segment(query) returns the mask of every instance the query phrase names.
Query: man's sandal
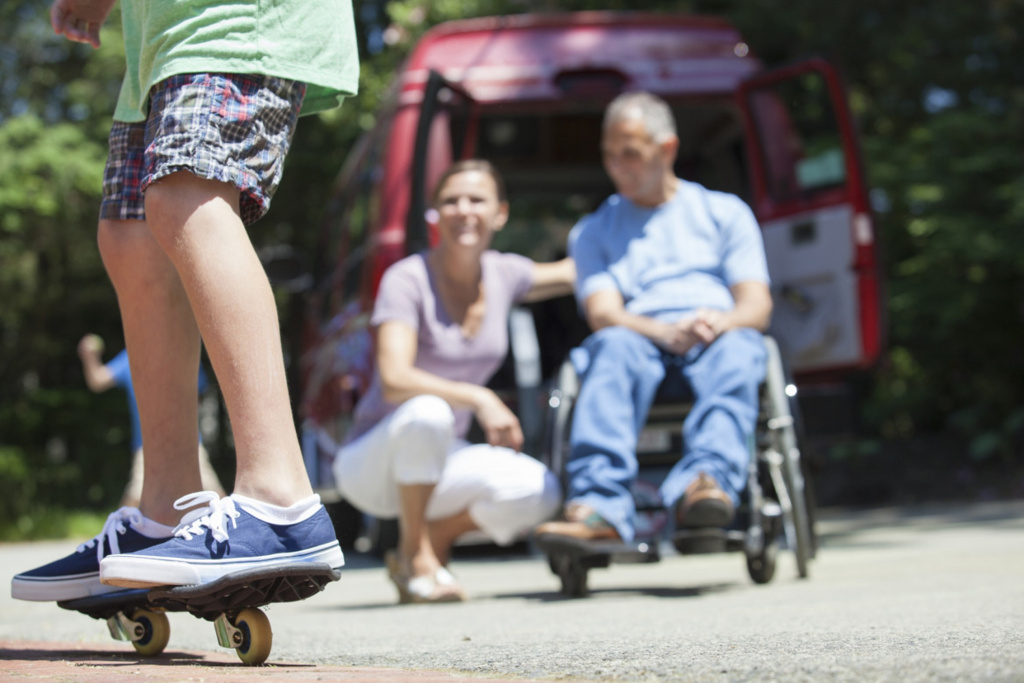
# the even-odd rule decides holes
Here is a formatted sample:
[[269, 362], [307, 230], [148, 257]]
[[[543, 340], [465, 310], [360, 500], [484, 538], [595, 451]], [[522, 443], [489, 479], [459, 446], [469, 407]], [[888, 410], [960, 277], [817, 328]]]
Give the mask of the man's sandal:
[[603, 541], [620, 542], [621, 538], [617, 530], [589, 506], [574, 502], [568, 504], [563, 513], [563, 520], [545, 522], [534, 529], [534, 535], [543, 535], [547, 534], [568, 537], [583, 541]]

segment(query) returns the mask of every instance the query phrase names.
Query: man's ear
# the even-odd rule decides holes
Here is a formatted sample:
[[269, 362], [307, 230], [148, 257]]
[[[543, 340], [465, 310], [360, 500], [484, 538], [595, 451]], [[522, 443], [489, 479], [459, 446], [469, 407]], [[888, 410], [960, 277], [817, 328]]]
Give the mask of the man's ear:
[[496, 232], [501, 230], [507, 223], [509, 216], [509, 205], [507, 201], [503, 201], [499, 203], [499, 209], [494, 221], [493, 230]]
[[678, 136], [672, 135], [659, 143], [660, 152], [668, 167], [670, 168], [674, 167], [678, 153], [680, 142]]

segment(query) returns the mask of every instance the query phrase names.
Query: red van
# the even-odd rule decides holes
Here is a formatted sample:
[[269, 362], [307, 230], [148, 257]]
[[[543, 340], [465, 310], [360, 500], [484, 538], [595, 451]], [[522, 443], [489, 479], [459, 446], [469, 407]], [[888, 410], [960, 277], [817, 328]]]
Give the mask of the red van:
[[[426, 209], [435, 178], [455, 159], [480, 156], [497, 164], [507, 181], [512, 217], [494, 245], [544, 261], [562, 257], [569, 228], [614, 190], [601, 165], [599, 137], [604, 106], [621, 91], [643, 89], [664, 97], [674, 109], [681, 139], [677, 175], [742, 197], [751, 205], [763, 229], [776, 303], [772, 331], [800, 385], [831, 382], [875, 363], [882, 345], [883, 325], [875, 228], [870, 210], [855, 127], [836, 68], [818, 58], [766, 71], [731, 24], [716, 18], [637, 13], [579, 13], [559, 15], [524, 15], [457, 21], [437, 26], [424, 35], [395, 79], [390, 98], [378, 113], [375, 127], [358, 142], [342, 169], [319, 240], [306, 307], [300, 373], [304, 450], [310, 475], [324, 497], [335, 496], [327, 454], [317, 452], [313, 428], [323, 424], [340, 436], [372, 372], [372, 338], [367, 322], [381, 274], [391, 263], [430, 244], [433, 236]], [[513, 360], [494, 382], [504, 383], [529, 435], [536, 435], [541, 413], [537, 391], [586, 331], [570, 296], [517, 312], [513, 320]]]

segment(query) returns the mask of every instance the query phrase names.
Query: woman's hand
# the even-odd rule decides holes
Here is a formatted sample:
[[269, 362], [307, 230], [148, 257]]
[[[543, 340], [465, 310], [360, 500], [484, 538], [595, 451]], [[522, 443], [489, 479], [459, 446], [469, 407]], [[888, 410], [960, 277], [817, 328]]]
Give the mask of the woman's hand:
[[506, 447], [518, 451], [522, 448], [524, 439], [520, 423], [515, 415], [493, 391], [485, 387], [481, 387], [478, 399], [475, 403], [474, 413], [484, 432], [488, 444], [493, 446]]

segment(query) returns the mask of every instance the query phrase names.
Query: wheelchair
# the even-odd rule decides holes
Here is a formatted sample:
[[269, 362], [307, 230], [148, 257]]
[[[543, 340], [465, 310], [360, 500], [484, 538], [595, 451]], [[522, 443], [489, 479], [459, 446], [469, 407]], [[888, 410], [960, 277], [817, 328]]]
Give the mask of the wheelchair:
[[[809, 473], [800, 455], [798, 414], [795, 403], [796, 387], [788, 380], [778, 345], [771, 336], [763, 336], [767, 355], [766, 376], [759, 389], [759, 413], [751, 449], [746, 485], [734, 524], [729, 529], [675, 531], [672, 541], [679, 553], [743, 552], [750, 578], [760, 585], [773, 579], [780, 542], [794, 554], [799, 578], [808, 577], [810, 560], [817, 554]], [[613, 562], [638, 563], [659, 561], [662, 530], [657, 524], [647, 526], [655, 532], [645, 538], [638, 523], [638, 538], [631, 544], [601, 544], [582, 552], [540, 545], [540, 549], [547, 554], [551, 571], [560, 578], [562, 594], [580, 598], [588, 594], [587, 579], [589, 569], [607, 567]], [[548, 397], [541, 457], [564, 482], [565, 466], [569, 456], [569, 434], [580, 381], [570, 360], [565, 360], [558, 370]], [[682, 454], [681, 425], [693, 402], [668, 402], [659, 395], [651, 408], [643, 433], [672, 433], [671, 443], [662, 438], [661, 448], [638, 450], [639, 471], [675, 462]], [[661, 501], [634, 489], [638, 515], [667, 515]]]

